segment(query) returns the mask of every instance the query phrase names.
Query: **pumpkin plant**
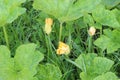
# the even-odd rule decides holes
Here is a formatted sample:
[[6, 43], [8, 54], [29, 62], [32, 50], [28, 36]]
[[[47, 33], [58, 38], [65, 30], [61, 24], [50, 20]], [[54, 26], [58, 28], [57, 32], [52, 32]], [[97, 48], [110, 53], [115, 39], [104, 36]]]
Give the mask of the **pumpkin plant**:
[[[95, 7], [102, 1], [100, 0], [76, 0], [78, 1], [74, 0], [34, 0], [33, 6], [36, 10], [40, 10], [43, 11], [43, 12], [53, 16], [59, 20], [60, 24], [59, 38], [59, 42], [61, 39], [62, 29], [62, 25], [64, 22], [73, 21], [83, 16], [85, 12], [86, 13], [91, 13], [94, 8]], [[85, 4], [88, 3], [90, 4]]]
[[8, 48], [9, 46], [8, 37], [7, 32], [5, 26], [7, 24], [12, 23], [15, 19], [19, 18], [17, 17], [19, 16], [25, 12], [26, 10], [26, 9], [21, 7], [21, 5], [20, 7], [21, 3], [23, 3], [27, 0], [0, 0], [0, 27], [4, 28], [3, 29], [4, 35], [6, 42]]
[[93, 53], [89, 53], [87, 54], [81, 54], [75, 61], [76, 66], [82, 70], [82, 73], [81, 71], [80, 76], [81, 80], [118, 80], [118, 77], [114, 74], [116, 73], [111, 72], [110, 69], [114, 63], [113, 61], [104, 57], [98, 57], [97, 54]]
[[1, 45], [0, 48], [0, 80], [37, 80], [37, 76], [36, 78], [35, 75], [37, 72], [37, 70], [36, 69], [40, 61], [43, 60], [44, 57], [42, 53], [41, 53], [37, 50], [36, 49], [36, 45], [33, 43], [29, 43], [31, 44], [25, 44], [20, 46], [16, 49], [15, 56], [13, 57], [10, 56], [10, 52], [8, 48], [5, 46]]

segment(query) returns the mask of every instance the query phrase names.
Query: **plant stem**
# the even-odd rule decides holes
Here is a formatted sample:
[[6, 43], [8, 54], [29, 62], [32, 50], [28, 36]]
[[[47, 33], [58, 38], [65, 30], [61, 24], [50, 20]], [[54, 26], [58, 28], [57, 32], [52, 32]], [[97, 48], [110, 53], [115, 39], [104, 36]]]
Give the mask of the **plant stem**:
[[[48, 41], [49, 45], [50, 53], [54, 53], [52, 51], [52, 45], [50, 37], [50, 35], [48, 35]], [[50, 57], [50, 56], [49, 55], [49, 57]]]
[[60, 26], [59, 37], [59, 41], [61, 41], [62, 31], [62, 24], [64, 23], [60, 22]]
[[45, 38], [46, 42], [45, 40], [47, 47], [47, 52], [48, 50], [47, 55], [47, 60], [49, 63], [49, 57], [50, 51], [49, 46], [49, 42], [46, 34], [45, 33]]
[[71, 39], [71, 32], [72, 24], [74, 23], [68, 23], [68, 24], [67, 28], [69, 26], [70, 27], [69, 30], [69, 34], [68, 37], [69, 35], [68, 40], [69, 45], [70, 44], [72, 40]]
[[53, 53], [52, 49], [52, 45], [50, 37], [50, 35], [45, 35], [46, 39], [46, 42], [48, 51], [47, 55], [48, 59], [47, 59], [49, 63], [49, 60], [52, 56]]
[[3, 25], [3, 30], [6, 43], [6, 44], [9, 49], [9, 46], [8, 35], [5, 27]]
[[92, 36], [89, 36], [89, 40], [88, 47], [88, 53], [91, 53], [92, 51]]

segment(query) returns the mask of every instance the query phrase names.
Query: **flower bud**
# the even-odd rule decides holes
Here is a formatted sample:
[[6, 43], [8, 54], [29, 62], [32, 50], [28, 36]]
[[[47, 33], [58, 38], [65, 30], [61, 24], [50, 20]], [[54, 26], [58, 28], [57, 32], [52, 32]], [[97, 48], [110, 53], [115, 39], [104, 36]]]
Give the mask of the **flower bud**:
[[59, 45], [57, 51], [58, 56], [59, 55], [63, 54], [67, 55], [71, 52], [70, 51], [69, 45], [66, 44], [62, 42], [59, 42]]
[[52, 32], [52, 28], [53, 20], [50, 18], [46, 18], [45, 23], [45, 28], [44, 29], [45, 33], [50, 34], [51, 30]]
[[94, 27], [90, 27], [89, 31], [88, 32], [90, 36], [91, 36], [95, 35], [96, 29]]

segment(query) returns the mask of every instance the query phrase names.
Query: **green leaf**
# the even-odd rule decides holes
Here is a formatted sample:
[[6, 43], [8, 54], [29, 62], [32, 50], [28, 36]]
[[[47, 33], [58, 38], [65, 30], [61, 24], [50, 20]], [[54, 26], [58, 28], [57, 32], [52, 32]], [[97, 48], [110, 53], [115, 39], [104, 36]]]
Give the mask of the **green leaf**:
[[102, 49], [103, 52], [106, 48], [107, 49], [107, 53], [113, 53], [113, 52], [118, 50], [119, 47], [120, 49], [120, 37], [117, 36], [120, 35], [120, 31], [118, 30], [114, 30], [112, 31], [108, 29], [104, 30], [104, 35], [100, 36], [101, 37], [97, 39], [94, 43], [95, 45]]
[[112, 72], [108, 72], [99, 76], [92, 80], [118, 80], [117, 76], [113, 73]]
[[75, 61], [75, 62], [78, 68], [79, 67], [82, 71], [80, 74], [80, 78], [83, 80], [92, 80], [96, 77], [106, 72], [108, 72], [114, 63], [113, 61], [103, 57], [97, 57], [97, 55], [93, 53], [87, 53], [89, 54], [84, 55], [86, 54], [81, 54]]
[[99, 5], [101, 6], [97, 6], [96, 9], [94, 9], [92, 13], [93, 17], [94, 18], [96, 22], [101, 23], [103, 25], [104, 25], [114, 28], [120, 28], [120, 25], [116, 18], [115, 14], [111, 11], [106, 9], [105, 8], [103, 5]]
[[10, 57], [10, 51], [6, 48], [8, 47], [2, 46], [0, 46], [0, 80], [37, 80], [37, 78], [33, 76], [38, 72], [36, 70], [37, 66], [39, 63], [43, 58], [43, 54], [42, 54], [34, 48], [36, 48], [36, 45], [33, 43], [30, 44], [22, 45], [17, 48], [15, 57], [13, 58]]
[[102, 0], [103, 4], [109, 9], [110, 9], [114, 7], [120, 3], [120, 0]]
[[[42, 10], [42, 11], [55, 17], [60, 21], [63, 22], [67, 21], [71, 21], [79, 18], [84, 15], [82, 14], [85, 12], [86, 12], [90, 13], [96, 6], [97, 5], [102, 1], [100, 0], [76, 0], [78, 1], [72, 0], [34, 0], [33, 7], [38, 10]], [[87, 4], [88, 3], [90, 4]]]
[[29, 68], [30, 71], [32, 75], [36, 73], [36, 66], [38, 65], [39, 61], [41, 61], [44, 57], [40, 52], [35, 50], [36, 49], [36, 45], [34, 44], [27, 44], [27, 46], [25, 45], [23, 45], [17, 48], [15, 58], [14, 56], [15, 62], [18, 66], [15, 68], [22, 69], [26, 67]]
[[13, 64], [14, 65], [12, 58], [10, 56], [10, 52], [6, 46], [1, 45], [0, 48], [0, 80], [15, 80], [14, 74], [16, 74], [11, 70], [14, 70], [13, 66], [14, 68]]
[[84, 22], [84, 18], [82, 17], [74, 21], [74, 23], [78, 28], [83, 29], [81, 28], [86, 28], [87, 26], [88, 25]]
[[76, 65], [77, 63], [79, 67], [82, 71], [87, 72], [89, 72], [86, 70], [90, 70], [91, 67], [89, 67], [93, 65], [92, 64], [93, 60], [97, 55], [93, 53], [91, 53], [87, 55], [83, 54], [81, 54], [75, 61]]
[[25, 2], [27, 0], [0, 0], [0, 26], [4, 26], [5, 24], [13, 22], [16, 18], [17, 20], [17, 17], [24, 13], [26, 9], [21, 7], [20, 8], [21, 3]]
[[102, 29], [102, 25], [100, 23], [96, 22], [94, 25], [95, 28], [98, 29]]
[[101, 37], [97, 39], [94, 43], [95, 45], [102, 49], [103, 52], [107, 47], [109, 45], [110, 39], [107, 37], [103, 35]]
[[43, 65], [39, 65], [38, 67], [38, 71], [37, 76], [39, 80], [60, 80], [60, 79], [62, 76], [60, 69], [56, 66], [48, 63], [48, 64]]
[[90, 25], [88, 26], [94, 26], [94, 21], [92, 16], [88, 14], [85, 14], [84, 17], [84, 22], [88, 24]]
[[92, 74], [94, 75], [88, 75], [87, 73], [83, 72], [81, 72], [80, 75], [81, 80], [92, 80], [98, 75]]
[[111, 11], [115, 14], [116, 18], [120, 24], [120, 15], [119, 17], [120, 13], [120, 10], [116, 9], [114, 9]]
[[109, 71], [112, 66], [114, 63], [113, 61], [103, 57], [96, 57], [96, 59], [95, 57], [93, 61], [94, 65], [94, 69], [93, 67], [94, 71], [94, 73], [99, 74], [105, 73], [105, 72]]

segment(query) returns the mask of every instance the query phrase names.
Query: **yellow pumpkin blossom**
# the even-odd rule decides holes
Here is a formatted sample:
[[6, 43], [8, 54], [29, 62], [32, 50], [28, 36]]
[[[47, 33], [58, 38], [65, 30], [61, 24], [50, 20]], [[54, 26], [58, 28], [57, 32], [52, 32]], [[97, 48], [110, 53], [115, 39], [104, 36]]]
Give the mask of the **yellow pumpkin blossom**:
[[66, 54], [66, 55], [70, 53], [70, 49], [69, 45], [66, 44], [62, 42], [59, 42], [59, 47], [58, 45], [57, 53], [58, 55], [65, 54]]
[[46, 18], [45, 23], [45, 28], [44, 29], [45, 33], [50, 34], [51, 30], [52, 32], [52, 28], [53, 20], [50, 18]]

